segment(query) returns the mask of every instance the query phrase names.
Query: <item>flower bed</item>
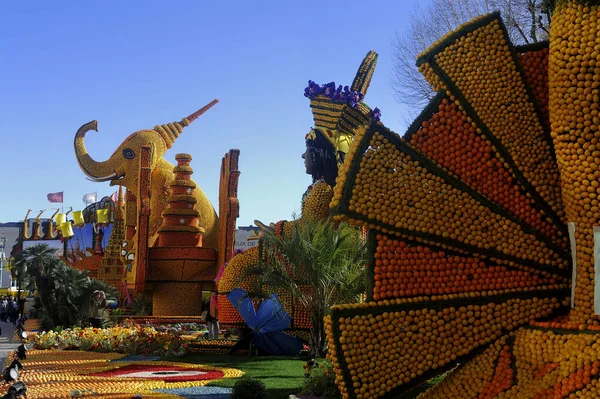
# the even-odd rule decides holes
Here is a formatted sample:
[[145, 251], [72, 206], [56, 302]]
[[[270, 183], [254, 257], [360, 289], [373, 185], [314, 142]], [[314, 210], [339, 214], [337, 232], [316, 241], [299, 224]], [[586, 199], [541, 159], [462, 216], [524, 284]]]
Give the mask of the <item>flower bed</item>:
[[[233, 340], [218, 340], [198, 339], [188, 343], [187, 348], [188, 353], [193, 354], [216, 355], [220, 355], [229, 354], [231, 350], [237, 342]], [[249, 351], [245, 350], [239, 350], [238, 353], [241, 354], [245, 354]]]
[[176, 334], [187, 334], [195, 332], [202, 332], [207, 331], [206, 324], [198, 323], [175, 323], [177, 324], [157, 325], [153, 327], [158, 331], [161, 332]]
[[[53, 350], [30, 350], [26, 359], [22, 360], [23, 369], [19, 378], [27, 385], [27, 398], [32, 399], [67, 397], [72, 394], [100, 398], [130, 398], [136, 394], [141, 394], [145, 397], [176, 398], [177, 391], [185, 388], [200, 387], [216, 380], [241, 377], [244, 373], [237, 369], [186, 363], [161, 361], [127, 361], [123, 354]], [[0, 387], [0, 395], [4, 394], [8, 387]], [[9, 357], [7, 364], [13, 360]]]
[[180, 356], [186, 353], [186, 346], [180, 334], [169, 332], [159, 332], [155, 328], [147, 326], [138, 326], [134, 327], [116, 327], [104, 329], [87, 328], [85, 329], [77, 328], [64, 330], [59, 333], [52, 331], [46, 332], [32, 336], [31, 340], [34, 344], [36, 349], [76, 349], [85, 351], [106, 352], [163, 356]]

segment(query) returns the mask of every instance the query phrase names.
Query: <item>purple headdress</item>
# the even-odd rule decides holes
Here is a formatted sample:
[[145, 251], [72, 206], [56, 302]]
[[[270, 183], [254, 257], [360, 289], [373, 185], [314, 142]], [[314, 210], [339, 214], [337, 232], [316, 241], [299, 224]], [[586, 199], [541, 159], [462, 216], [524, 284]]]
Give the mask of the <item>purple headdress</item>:
[[320, 86], [310, 79], [308, 85], [305, 89], [304, 96], [310, 99], [312, 99], [320, 95], [330, 98], [332, 102], [349, 105], [353, 108], [356, 108], [365, 95], [357, 91], [351, 91], [349, 86], [342, 87], [340, 84], [337, 88], [334, 82], [332, 82]]

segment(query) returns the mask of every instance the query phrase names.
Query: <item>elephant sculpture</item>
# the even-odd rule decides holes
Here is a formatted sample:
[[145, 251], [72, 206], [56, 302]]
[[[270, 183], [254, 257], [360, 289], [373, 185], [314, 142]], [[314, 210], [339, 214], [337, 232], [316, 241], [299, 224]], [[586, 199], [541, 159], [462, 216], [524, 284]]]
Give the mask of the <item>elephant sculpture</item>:
[[[138, 181], [140, 168], [139, 157], [143, 146], [149, 146], [151, 155], [150, 163], [151, 177], [150, 216], [148, 234], [150, 247], [156, 238], [158, 229], [162, 222], [162, 212], [167, 205], [166, 198], [169, 192], [169, 184], [174, 180], [173, 165], [162, 157], [172, 145], [183, 129], [218, 102], [218, 99], [213, 101], [181, 121], [157, 126], [151, 130], [140, 130], [127, 137], [117, 148], [107, 161], [100, 162], [96, 161], [89, 155], [84, 143], [85, 134], [90, 130], [97, 131], [97, 121], [92, 121], [80, 127], [75, 135], [74, 144], [76, 157], [79, 165], [90, 181], [101, 182], [109, 181], [111, 186], [118, 185], [123, 186], [136, 195], [138, 194]], [[195, 208], [200, 212], [199, 225], [205, 232], [203, 239], [204, 247], [217, 248], [218, 218], [215, 210], [203, 191], [199, 187], [194, 191], [195, 201]], [[132, 243], [127, 243], [128, 249], [127, 258], [130, 262], [134, 253]], [[136, 243], [136, 236], [131, 242]]]

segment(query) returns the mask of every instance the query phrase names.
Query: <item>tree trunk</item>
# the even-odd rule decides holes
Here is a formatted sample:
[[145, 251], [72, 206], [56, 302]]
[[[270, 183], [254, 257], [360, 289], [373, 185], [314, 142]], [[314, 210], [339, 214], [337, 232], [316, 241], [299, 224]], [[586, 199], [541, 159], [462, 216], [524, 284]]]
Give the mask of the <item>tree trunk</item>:
[[533, 41], [534, 42], [538, 42], [536, 32], [538, 23], [537, 20], [536, 5], [536, 1], [534, 0], [530, 0], [528, 4], [528, 11], [530, 12], [531, 22], [530, 32], [530, 36]]
[[309, 343], [309, 348], [310, 354], [312, 358], [323, 358], [327, 351], [327, 342], [326, 338], [324, 321], [323, 317], [322, 312], [314, 312], [311, 318], [312, 320], [312, 324], [310, 332]]

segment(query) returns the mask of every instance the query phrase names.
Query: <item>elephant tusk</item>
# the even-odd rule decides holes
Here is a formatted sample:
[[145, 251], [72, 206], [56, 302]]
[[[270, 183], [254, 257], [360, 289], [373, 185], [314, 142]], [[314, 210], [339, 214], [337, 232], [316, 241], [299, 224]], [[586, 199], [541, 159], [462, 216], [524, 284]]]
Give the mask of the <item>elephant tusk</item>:
[[98, 178], [90, 176], [86, 176], [87, 179], [94, 182], [103, 182], [115, 179], [117, 177], [117, 173], [114, 173], [108, 176]]

